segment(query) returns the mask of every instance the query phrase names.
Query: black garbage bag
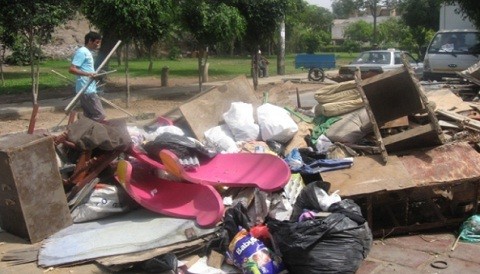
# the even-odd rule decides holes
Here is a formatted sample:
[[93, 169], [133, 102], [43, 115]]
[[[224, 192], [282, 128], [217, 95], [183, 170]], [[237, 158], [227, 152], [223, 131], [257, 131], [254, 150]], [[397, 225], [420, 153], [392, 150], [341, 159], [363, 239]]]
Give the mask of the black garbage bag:
[[209, 159], [215, 156], [215, 153], [205, 148], [200, 142], [196, 142], [186, 136], [177, 135], [169, 132], [165, 132], [157, 136], [154, 141], [147, 142], [142, 148], [147, 152], [148, 156], [155, 160], [160, 161], [159, 152], [163, 149], [168, 149], [181, 159], [189, 157], [195, 157]]
[[178, 260], [174, 253], [167, 253], [162, 255], [161, 255], [142, 262], [140, 265], [143, 270], [149, 273], [163, 273], [167, 271], [173, 271], [173, 273], [178, 273]]
[[297, 221], [304, 210], [309, 210], [322, 211], [316, 193], [315, 188], [319, 188], [323, 189], [328, 194], [331, 184], [329, 182], [323, 181], [313, 181], [306, 186], [299, 194], [293, 206], [292, 215], [291, 213], [290, 220], [293, 221]]
[[218, 237], [208, 242], [206, 248], [206, 253], [210, 255], [211, 249], [223, 254], [228, 251], [228, 246], [235, 236], [239, 232], [243, 229], [250, 231], [250, 228], [253, 224], [250, 219], [247, 212], [247, 208], [241, 203], [238, 203], [231, 207], [226, 210], [224, 216], [223, 223], [218, 232]]
[[[303, 222], [281, 221], [273, 219], [267, 219], [267, 225], [277, 247], [288, 270], [292, 273], [307, 273], [311, 274], [320, 273], [355, 273], [361, 263], [369, 253], [372, 243], [372, 235], [367, 223], [361, 216], [360, 208], [352, 200], [346, 199], [331, 205], [328, 211], [333, 211], [328, 217], [309, 220]], [[346, 215], [351, 215], [356, 221]]]

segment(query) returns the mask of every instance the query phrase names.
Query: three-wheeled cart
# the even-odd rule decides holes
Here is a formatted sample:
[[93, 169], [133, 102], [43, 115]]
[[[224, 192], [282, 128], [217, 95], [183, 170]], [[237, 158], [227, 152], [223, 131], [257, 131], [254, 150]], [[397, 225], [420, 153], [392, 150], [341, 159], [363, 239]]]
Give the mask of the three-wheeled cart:
[[295, 58], [295, 68], [307, 69], [309, 70], [308, 75], [308, 79], [314, 81], [324, 81], [325, 75], [324, 69], [328, 69], [335, 68], [335, 54], [298, 54]]

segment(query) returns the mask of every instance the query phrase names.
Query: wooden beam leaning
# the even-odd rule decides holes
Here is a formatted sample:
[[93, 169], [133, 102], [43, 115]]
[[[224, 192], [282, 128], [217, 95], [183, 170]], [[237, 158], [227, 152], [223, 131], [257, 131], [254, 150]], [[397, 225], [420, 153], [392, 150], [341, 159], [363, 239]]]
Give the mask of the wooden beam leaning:
[[428, 118], [429, 116], [430, 123], [436, 132], [440, 142], [443, 144], [445, 143], [445, 138], [442, 130], [439, 124], [433, 108], [425, 94], [424, 90], [422, 86], [416, 78], [413, 70], [404, 53], [401, 53], [401, 60], [404, 66], [408, 72], [414, 84], [419, 97], [427, 111]]
[[[78, 101], [81, 95], [85, 92], [88, 87], [95, 79], [90, 79], [88, 83], [81, 89], [67, 106], [65, 110], [66, 115], [68, 115]], [[100, 72], [105, 65], [121, 43], [121, 40], [119, 40], [106, 57], [101, 64], [100, 64], [95, 72], [97, 74]]]
[[388, 160], [388, 155], [384, 144], [382, 138], [378, 124], [376, 119], [373, 113], [368, 99], [363, 89], [361, 82], [362, 81], [361, 76], [361, 72], [359, 68], [357, 66], [354, 76], [356, 87], [363, 101], [368, 115], [371, 123], [372, 123], [373, 130], [376, 140], [376, 144], [380, 151], [384, 164], [386, 164]]

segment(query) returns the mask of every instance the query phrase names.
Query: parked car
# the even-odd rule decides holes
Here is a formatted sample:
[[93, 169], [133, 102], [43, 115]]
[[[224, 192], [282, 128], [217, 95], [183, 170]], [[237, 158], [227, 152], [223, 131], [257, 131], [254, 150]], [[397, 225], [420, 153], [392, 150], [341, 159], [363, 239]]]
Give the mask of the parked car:
[[423, 62], [419, 61], [408, 52], [392, 49], [386, 50], [374, 50], [362, 52], [358, 57], [348, 65], [341, 66], [339, 70], [339, 77], [344, 80], [352, 80], [353, 78], [356, 67], [360, 68], [362, 79], [364, 79], [383, 72], [396, 69], [403, 66], [401, 59], [401, 54], [404, 53], [408, 61], [412, 67], [415, 73], [415, 76], [420, 80], [423, 76]]
[[427, 80], [442, 80], [443, 77], [458, 77], [457, 72], [464, 70], [476, 63], [480, 61], [480, 32], [475, 30], [460, 29], [462, 30], [443, 30], [436, 33], [429, 45], [425, 56], [424, 63], [425, 70], [424, 77]]

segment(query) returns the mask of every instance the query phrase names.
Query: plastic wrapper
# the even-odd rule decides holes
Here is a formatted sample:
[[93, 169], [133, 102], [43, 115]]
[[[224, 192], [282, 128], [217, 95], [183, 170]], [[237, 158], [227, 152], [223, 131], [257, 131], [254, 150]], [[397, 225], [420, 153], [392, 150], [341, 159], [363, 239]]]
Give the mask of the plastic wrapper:
[[480, 243], [480, 215], [473, 215], [465, 221], [462, 225], [461, 229], [460, 238], [465, 241], [475, 243]]
[[228, 257], [233, 261], [234, 265], [241, 269], [244, 274], [273, 274], [281, 273], [285, 270], [279, 257], [274, 255], [273, 252], [264, 245], [264, 243], [252, 236], [243, 228], [232, 240], [229, 246]]

